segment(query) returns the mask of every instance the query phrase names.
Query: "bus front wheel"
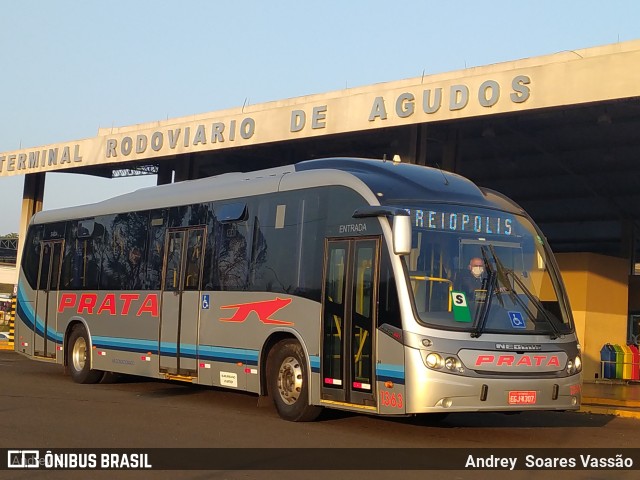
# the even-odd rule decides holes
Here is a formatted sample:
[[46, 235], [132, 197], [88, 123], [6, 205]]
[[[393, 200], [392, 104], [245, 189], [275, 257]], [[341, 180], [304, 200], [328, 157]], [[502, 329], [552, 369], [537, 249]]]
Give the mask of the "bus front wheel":
[[290, 421], [314, 421], [323, 409], [321, 407], [309, 405], [309, 375], [307, 369], [306, 359], [301, 345], [296, 340], [286, 339], [276, 344], [270, 352], [267, 363], [268, 385], [269, 393], [272, 397], [278, 414], [284, 419]]
[[77, 325], [71, 332], [68, 344], [67, 353], [67, 365], [72, 379], [77, 383], [85, 384], [96, 383], [102, 379], [104, 372], [91, 369], [91, 353], [89, 349], [90, 344], [86, 330], [83, 326]]

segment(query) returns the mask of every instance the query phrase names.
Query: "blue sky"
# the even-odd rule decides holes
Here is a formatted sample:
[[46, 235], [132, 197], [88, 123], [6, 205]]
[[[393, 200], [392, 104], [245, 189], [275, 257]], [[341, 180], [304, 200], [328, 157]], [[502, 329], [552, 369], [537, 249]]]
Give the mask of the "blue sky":
[[[0, 152], [96, 136], [99, 127], [120, 126], [206, 112], [316, 93], [436, 73], [640, 38], [640, 1], [545, 0], [532, 2], [488, 1], [325, 0], [321, 2], [246, 0], [242, 2], [137, 0], [84, 1], [0, 0]], [[108, 180], [70, 174], [47, 174], [45, 209], [92, 202], [156, 182], [154, 177]], [[18, 230], [23, 177], [0, 177], [0, 235]]]

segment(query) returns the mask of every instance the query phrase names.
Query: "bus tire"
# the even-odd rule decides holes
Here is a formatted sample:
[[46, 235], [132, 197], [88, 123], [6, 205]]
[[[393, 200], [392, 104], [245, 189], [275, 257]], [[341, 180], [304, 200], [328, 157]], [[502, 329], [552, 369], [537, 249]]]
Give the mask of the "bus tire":
[[104, 371], [91, 370], [91, 353], [88, 348], [90, 344], [86, 330], [83, 326], [77, 325], [72, 331], [69, 338], [67, 352], [67, 362], [68, 370], [72, 378], [76, 383], [85, 384], [97, 383], [104, 377]]
[[269, 353], [267, 364], [268, 388], [269, 393], [273, 398], [273, 402], [280, 417], [286, 420], [297, 422], [312, 421], [316, 419], [322, 410], [321, 407], [309, 405], [309, 375], [305, 356], [302, 347], [296, 340], [287, 339], [281, 341], [274, 346]]

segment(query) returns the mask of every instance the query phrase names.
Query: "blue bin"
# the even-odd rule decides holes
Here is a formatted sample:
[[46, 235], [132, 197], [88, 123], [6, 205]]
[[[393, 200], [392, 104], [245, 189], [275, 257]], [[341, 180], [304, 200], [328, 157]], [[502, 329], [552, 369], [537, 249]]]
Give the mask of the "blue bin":
[[602, 365], [602, 372], [603, 378], [608, 379], [616, 379], [616, 351], [613, 345], [609, 344], [605, 344], [602, 348], [600, 352]]

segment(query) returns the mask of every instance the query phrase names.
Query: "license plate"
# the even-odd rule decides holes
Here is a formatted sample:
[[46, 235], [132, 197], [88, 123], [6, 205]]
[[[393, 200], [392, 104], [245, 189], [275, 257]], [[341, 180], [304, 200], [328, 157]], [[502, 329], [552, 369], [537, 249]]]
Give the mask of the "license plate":
[[508, 398], [508, 403], [512, 405], [531, 404], [536, 404], [537, 392], [535, 391], [509, 391]]

